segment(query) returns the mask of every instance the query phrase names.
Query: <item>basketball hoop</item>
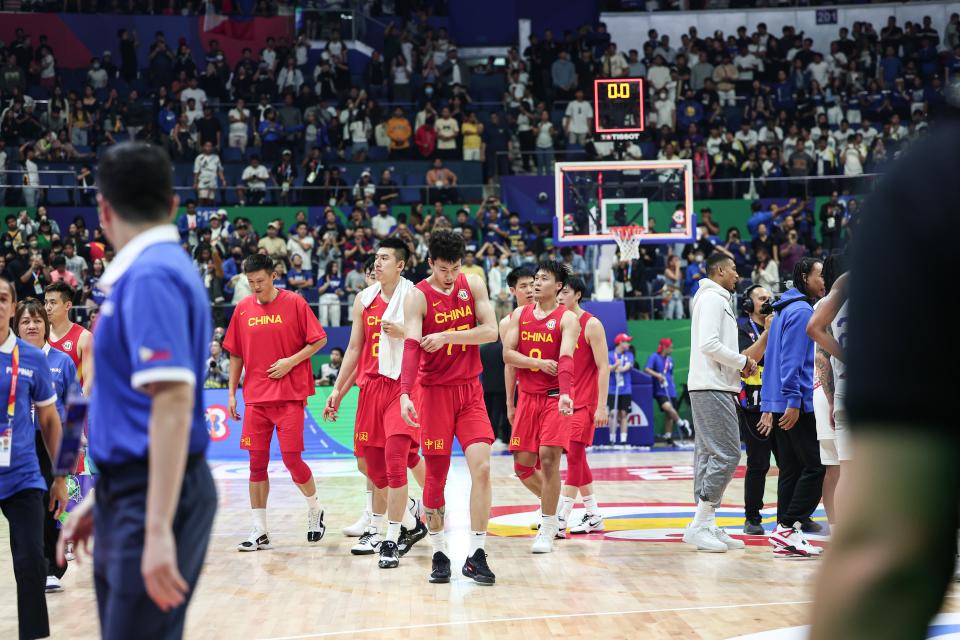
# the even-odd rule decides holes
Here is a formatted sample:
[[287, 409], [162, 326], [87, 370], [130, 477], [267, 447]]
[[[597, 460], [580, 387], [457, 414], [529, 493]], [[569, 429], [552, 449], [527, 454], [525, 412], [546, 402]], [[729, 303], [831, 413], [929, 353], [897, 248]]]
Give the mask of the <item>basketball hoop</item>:
[[636, 225], [611, 227], [610, 230], [616, 242], [620, 252], [620, 259], [624, 261], [639, 260], [639, 246], [640, 240], [646, 231], [644, 227]]

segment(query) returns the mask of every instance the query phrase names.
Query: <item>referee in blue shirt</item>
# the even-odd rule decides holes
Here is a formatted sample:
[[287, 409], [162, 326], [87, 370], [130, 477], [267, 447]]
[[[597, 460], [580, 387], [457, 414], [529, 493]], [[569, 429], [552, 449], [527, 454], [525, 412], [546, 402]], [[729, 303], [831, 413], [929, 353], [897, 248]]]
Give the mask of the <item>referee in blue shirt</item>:
[[208, 545], [217, 502], [215, 487], [205, 457], [208, 441], [202, 399], [208, 341], [212, 335], [209, 302], [201, 279], [181, 246], [177, 228], [171, 224], [179, 205], [172, 186], [173, 170], [167, 154], [158, 147], [140, 143], [124, 143], [110, 148], [99, 163], [97, 200], [102, 228], [118, 252], [98, 284], [108, 294], [100, 309], [94, 343], [96, 382], [90, 404], [89, 451], [100, 472], [94, 498], [89, 498], [69, 517], [57, 551], [62, 564], [64, 543], [73, 542], [76, 549], [95, 533], [94, 572], [102, 638], [110, 639], [182, 637], [187, 604], [196, 586]]

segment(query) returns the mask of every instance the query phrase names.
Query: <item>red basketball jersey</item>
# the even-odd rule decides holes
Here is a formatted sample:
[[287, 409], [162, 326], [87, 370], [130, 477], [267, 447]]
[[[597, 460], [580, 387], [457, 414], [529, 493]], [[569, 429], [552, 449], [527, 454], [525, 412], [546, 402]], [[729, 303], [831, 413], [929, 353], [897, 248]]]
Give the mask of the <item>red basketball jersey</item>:
[[[519, 320], [519, 337], [516, 350], [527, 357], [558, 361], [560, 356], [561, 336], [562, 338], [561, 319], [567, 309], [562, 304], [542, 319], [537, 319], [534, 314], [535, 304], [530, 304], [522, 308]], [[559, 387], [557, 376], [551, 376], [540, 370], [518, 368], [517, 374], [520, 391], [525, 393], [544, 394]]]
[[573, 396], [575, 408], [587, 407], [595, 410], [598, 396], [598, 371], [591, 346], [587, 343], [586, 334], [586, 325], [593, 315], [585, 311], [580, 318], [580, 333], [574, 355], [574, 377]]
[[389, 304], [378, 294], [373, 302], [362, 311], [362, 319], [364, 334], [364, 339], [358, 366], [357, 385], [362, 388], [367, 381], [379, 376], [379, 354], [381, 331], [382, 316]]
[[47, 340], [52, 347], [65, 353], [71, 358], [77, 370], [81, 385], [83, 384], [81, 363], [82, 358], [79, 352], [79, 341], [84, 329], [81, 325], [74, 323], [70, 329], [61, 339], [56, 341]]
[[[432, 287], [426, 279], [416, 285], [426, 298], [426, 313], [422, 326], [422, 336], [440, 332], [469, 330], [477, 326], [475, 302], [465, 274], [460, 273], [450, 294], [441, 293]], [[422, 386], [437, 385], [455, 386], [475, 381], [482, 371], [479, 350], [477, 345], [460, 345], [452, 344], [433, 353], [422, 353], [418, 381]]]

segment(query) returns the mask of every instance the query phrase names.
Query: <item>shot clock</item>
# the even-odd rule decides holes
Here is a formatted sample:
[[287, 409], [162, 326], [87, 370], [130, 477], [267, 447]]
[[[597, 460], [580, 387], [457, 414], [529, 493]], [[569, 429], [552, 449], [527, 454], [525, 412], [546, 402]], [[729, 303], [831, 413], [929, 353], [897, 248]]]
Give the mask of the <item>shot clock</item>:
[[635, 140], [644, 129], [644, 80], [640, 78], [611, 78], [609, 79], [597, 79], [594, 83], [594, 104], [595, 132], [602, 140], [613, 141]]

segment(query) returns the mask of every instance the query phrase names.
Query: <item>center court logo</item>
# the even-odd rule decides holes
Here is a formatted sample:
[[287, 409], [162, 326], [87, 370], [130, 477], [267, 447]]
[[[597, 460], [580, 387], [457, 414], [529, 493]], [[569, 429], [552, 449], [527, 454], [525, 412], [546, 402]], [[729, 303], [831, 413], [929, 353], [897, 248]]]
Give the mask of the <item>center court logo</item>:
[[[683, 531], [695, 514], [696, 506], [691, 503], [614, 503], [601, 505], [600, 509], [604, 518], [605, 531], [581, 536], [573, 536], [574, 539], [634, 542], [659, 542], [678, 543], [682, 542]], [[536, 505], [525, 506], [493, 507], [488, 531], [495, 535], [507, 537], [530, 536], [536, 534], [529, 526], [538, 519]], [[744, 516], [742, 506], [721, 506], [716, 512], [717, 524], [733, 537], [744, 541], [748, 545], [770, 549], [766, 536], [742, 535]], [[772, 529], [775, 522], [776, 508], [772, 507], [761, 511], [765, 528]], [[814, 534], [805, 534], [809, 542], [822, 547], [827, 538]], [[586, 512], [582, 509], [574, 509], [567, 522], [578, 523]], [[825, 513], [821, 507], [813, 514], [815, 520], [825, 520]]]

